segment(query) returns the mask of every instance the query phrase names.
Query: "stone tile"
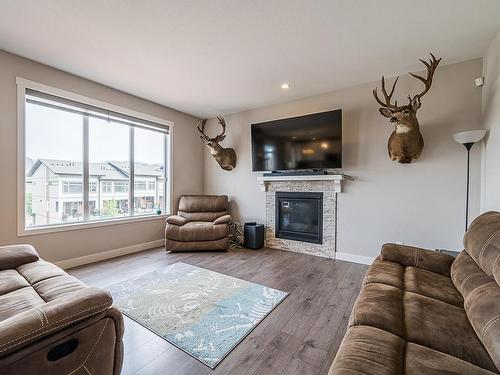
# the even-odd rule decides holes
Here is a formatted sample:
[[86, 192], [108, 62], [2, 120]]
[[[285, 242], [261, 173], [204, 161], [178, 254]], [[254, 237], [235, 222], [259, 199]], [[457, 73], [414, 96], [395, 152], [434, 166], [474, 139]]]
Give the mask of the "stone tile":
[[[303, 254], [313, 255], [328, 258], [334, 258], [335, 253], [336, 233], [336, 194], [334, 190], [334, 183], [331, 181], [274, 181], [268, 183], [268, 189], [265, 195], [266, 203], [266, 247], [275, 248]], [[314, 244], [278, 238], [275, 237], [275, 192], [285, 192], [287, 191], [306, 192], [323, 192], [323, 244]]]

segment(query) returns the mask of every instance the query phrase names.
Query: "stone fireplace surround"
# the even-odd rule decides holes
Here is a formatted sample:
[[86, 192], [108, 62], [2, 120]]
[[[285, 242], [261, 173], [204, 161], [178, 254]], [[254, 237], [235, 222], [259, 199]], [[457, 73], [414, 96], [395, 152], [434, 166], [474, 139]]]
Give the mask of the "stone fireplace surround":
[[[336, 254], [336, 224], [337, 195], [340, 191], [342, 176], [335, 175], [319, 176], [265, 177], [260, 177], [259, 180], [263, 185], [265, 191], [266, 207], [266, 247], [273, 248], [332, 259], [334, 259]], [[275, 237], [275, 192], [287, 192], [285, 191], [300, 192], [323, 192], [323, 240], [322, 244], [317, 244], [279, 238]]]

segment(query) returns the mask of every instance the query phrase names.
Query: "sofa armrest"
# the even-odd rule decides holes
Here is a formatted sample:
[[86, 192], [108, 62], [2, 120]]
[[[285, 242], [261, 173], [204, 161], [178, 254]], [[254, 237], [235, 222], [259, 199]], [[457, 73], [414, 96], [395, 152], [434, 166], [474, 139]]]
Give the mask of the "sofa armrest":
[[167, 218], [166, 221], [168, 224], [172, 224], [180, 226], [182, 226], [188, 222], [189, 221], [185, 218], [181, 216], [177, 215], [172, 215]]
[[25, 346], [31, 343], [78, 322], [108, 310], [112, 304], [112, 298], [110, 294], [103, 290], [89, 287], [77, 291], [39, 306], [31, 308], [0, 322], [0, 358]]
[[231, 221], [231, 216], [229, 215], [224, 215], [216, 219], [213, 223], [214, 225], [228, 223]]
[[382, 246], [381, 255], [381, 260], [386, 261], [394, 262], [404, 266], [409, 266], [416, 267], [446, 276], [450, 276], [450, 268], [455, 258], [439, 252], [416, 247], [387, 243]]
[[23, 245], [16, 245], [0, 246], [0, 270], [14, 269], [24, 264], [33, 262], [38, 260], [39, 258], [38, 254], [34, 248], [30, 245], [25, 244]]

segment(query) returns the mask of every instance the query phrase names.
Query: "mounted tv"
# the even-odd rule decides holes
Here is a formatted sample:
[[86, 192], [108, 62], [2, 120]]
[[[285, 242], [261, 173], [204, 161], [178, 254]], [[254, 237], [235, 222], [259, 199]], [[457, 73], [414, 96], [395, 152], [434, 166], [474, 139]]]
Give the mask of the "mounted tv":
[[251, 125], [252, 151], [252, 171], [259, 171], [317, 170], [342, 167], [342, 110], [337, 110], [290, 118], [282, 119]]

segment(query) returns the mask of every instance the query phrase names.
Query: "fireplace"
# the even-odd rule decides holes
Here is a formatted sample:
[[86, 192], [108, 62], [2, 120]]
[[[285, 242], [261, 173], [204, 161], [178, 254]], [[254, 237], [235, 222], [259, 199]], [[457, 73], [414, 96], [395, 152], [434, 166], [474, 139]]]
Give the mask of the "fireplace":
[[275, 201], [275, 237], [299, 241], [319, 244], [323, 243], [323, 192], [276, 192]]

